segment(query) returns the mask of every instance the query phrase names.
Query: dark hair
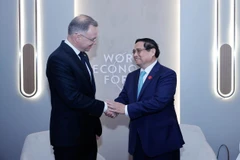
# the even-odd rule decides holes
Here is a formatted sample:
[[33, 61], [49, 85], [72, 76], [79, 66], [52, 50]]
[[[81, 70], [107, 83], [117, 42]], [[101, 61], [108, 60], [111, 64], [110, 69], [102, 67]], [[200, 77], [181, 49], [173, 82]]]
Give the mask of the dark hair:
[[87, 32], [89, 28], [90, 25], [97, 27], [98, 25], [97, 21], [95, 21], [92, 17], [85, 15], [81, 14], [81, 15], [75, 17], [70, 23], [68, 27], [68, 33], [69, 35], [73, 34], [77, 32]]
[[157, 43], [153, 40], [149, 38], [139, 38], [141, 39], [138, 39], [135, 41], [135, 45], [137, 42], [144, 42], [144, 48], [148, 51], [153, 48], [156, 50], [155, 57], [158, 58], [160, 54], [160, 51]]

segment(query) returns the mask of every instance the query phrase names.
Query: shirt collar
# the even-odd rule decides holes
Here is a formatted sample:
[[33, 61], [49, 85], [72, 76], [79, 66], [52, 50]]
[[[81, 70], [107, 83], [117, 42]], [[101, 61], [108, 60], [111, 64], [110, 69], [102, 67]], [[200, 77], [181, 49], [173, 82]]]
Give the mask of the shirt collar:
[[157, 61], [156, 59], [153, 63], [146, 68], [145, 69], [145, 70], [141, 68], [140, 72], [141, 71], [145, 71], [146, 73], [146, 75], [148, 75], [154, 66], [157, 62]]
[[81, 52], [75, 47], [66, 39], [64, 42], [72, 48], [77, 55]]

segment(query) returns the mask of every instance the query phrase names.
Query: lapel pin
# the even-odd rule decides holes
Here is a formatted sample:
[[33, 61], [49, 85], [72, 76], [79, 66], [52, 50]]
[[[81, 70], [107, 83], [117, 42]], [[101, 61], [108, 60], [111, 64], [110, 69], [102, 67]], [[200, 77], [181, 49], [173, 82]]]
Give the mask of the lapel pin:
[[148, 76], [148, 79], [151, 80], [152, 78], [152, 76]]

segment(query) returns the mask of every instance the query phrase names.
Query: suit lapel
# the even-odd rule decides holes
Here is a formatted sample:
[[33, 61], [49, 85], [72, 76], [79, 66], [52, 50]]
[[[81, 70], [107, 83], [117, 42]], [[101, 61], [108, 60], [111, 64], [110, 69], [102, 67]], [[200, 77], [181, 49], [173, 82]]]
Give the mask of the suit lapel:
[[[92, 87], [92, 85], [90, 80], [90, 76], [88, 71], [86, 67], [80, 60], [79, 58], [71, 47], [67, 45], [64, 41], [62, 41], [61, 46], [65, 51], [70, 58], [74, 61], [74, 64], [75, 62], [82, 71], [83, 71], [85, 79], [86, 79], [86, 82], [87, 80]], [[95, 92], [95, 82], [93, 81], [94, 84], [93, 89]], [[92, 74], [92, 68], [90, 68], [91, 72]], [[95, 78], [93, 77], [92, 77], [93, 79]]]

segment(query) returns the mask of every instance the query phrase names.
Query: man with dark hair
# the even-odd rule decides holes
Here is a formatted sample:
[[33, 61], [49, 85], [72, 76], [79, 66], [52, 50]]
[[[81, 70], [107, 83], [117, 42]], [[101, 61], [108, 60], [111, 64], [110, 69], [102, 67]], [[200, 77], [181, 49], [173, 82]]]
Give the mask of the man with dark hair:
[[176, 73], [172, 70], [160, 64], [157, 59], [160, 54], [159, 48], [157, 44], [154, 40], [147, 38], [140, 39], [137, 39], [133, 51], [133, 56], [136, 63], [140, 68], [128, 74], [123, 89], [115, 101], [108, 101], [108, 106], [112, 112], [128, 115], [130, 119], [129, 132], [129, 153], [133, 156], [133, 160], [180, 160], [180, 149], [184, 143], [180, 128], [177, 119], [174, 107], [174, 96], [176, 88]]
[[96, 160], [97, 150], [97, 143], [96, 141], [102, 133], [102, 126], [99, 118], [105, 110], [107, 113], [107, 104], [100, 100], [95, 99], [95, 94], [96, 90], [93, 72], [86, 53], [95, 45], [98, 33], [97, 26], [98, 28], [98, 23], [92, 18], [86, 15], [79, 15], [71, 21], [68, 27], [68, 34], [67, 39], [62, 41], [59, 47], [50, 55], [48, 59], [46, 73], [49, 83], [51, 98], [51, 102], [52, 106], [50, 124], [50, 140], [54, 150], [55, 160]]

